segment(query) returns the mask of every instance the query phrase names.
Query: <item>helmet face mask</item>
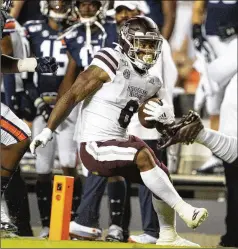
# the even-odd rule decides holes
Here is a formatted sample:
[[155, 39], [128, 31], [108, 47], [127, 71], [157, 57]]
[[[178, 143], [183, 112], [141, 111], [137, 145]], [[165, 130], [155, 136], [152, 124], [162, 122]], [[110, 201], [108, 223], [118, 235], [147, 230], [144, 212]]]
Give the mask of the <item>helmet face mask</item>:
[[161, 51], [163, 40], [161, 36], [157, 26], [150, 18], [144, 17], [138, 17], [133, 18], [129, 19], [122, 27], [120, 32], [120, 36], [119, 43], [125, 53], [128, 57], [132, 63], [142, 70], [146, 70], [153, 66], [156, 62]]
[[92, 24], [97, 21], [101, 22], [101, 21], [105, 19], [106, 11], [108, 7], [109, 4], [108, 1], [92, 0], [80, 0], [76, 1], [76, 12], [77, 12], [81, 22], [85, 23], [90, 22], [88, 23]]
[[40, 2], [41, 10], [42, 14], [50, 18], [51, 18], [57, 22], [60, 23], [67, 20], [72, 10], [72, 3], [71, 1], [63, 0], [50, 0], [46, 1], [42, 1]]

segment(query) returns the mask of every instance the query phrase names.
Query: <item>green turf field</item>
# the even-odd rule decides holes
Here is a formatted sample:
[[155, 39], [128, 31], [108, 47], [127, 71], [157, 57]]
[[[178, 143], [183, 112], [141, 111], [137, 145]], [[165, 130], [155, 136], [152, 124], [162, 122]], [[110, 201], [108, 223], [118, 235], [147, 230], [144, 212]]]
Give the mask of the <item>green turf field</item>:
[[1, 242], [1, 248], [158, 248], [158, 246], [152, 245], [146, 245], [130, 243], [107, 242], [95, 241], [52, 241], [46, 240], [28, 239], [24, 239], [20, 238], [22, 239], [2, 239]]
[[[13, 238], [11, 239], [1, 239], [1, 248], [160, 248], [159, 246], [148, 244], [147, 245], [131, 243], [119, 243], [113, 242], [91, 241], [51, 241], [47, 240], [31, 239], [17, 238]], [[204, 248], [208, 248], [206, 247], [201, 247]]]

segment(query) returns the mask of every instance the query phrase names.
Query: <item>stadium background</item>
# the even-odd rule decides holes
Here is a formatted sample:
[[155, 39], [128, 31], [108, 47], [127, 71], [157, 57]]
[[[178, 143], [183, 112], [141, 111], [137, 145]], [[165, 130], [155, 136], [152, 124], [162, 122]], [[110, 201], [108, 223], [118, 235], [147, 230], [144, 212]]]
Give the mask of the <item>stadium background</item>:
[[[205, 162], [210, 158], [211, 152], [203, 146], [195, 144], [190, 146], [181, 145], [179, 150], [177, 167], [171, 169], [172, 173], [172, 178], [177, 189], [182, 196], [187, 199], [193, 204], [199, 206], [205, 206], [210, 214], [208, 221], [195, 231], [186, 228], [180, 219], [177, 219], [177, 224], [178, 230], [190, 239], [204, 246], [216, 246], [219, 241], [219, 236], [225, 233], [225, 226], [224, 221], [226, 213], [225, 194], [226, 194], [224, 172], [220, 172], [207, 175], [200, 175], [195, 171]], [[26, 181], [29, 193], [29, 199], [31, 214], [31, 223], [36, 237], [39, 232], [40, 220], [34, 188], [36, 177], [34, 166], [34, 159], [28, 152], [21, 162], [20, 166], [22, 170], [22, 175]], [[192, 70], [188, 76], [182, 87], [178, 85], [176, 90], [177, 92], [174, 99], [176, 117], [179, 118], [189, 110], [193, 108], [194, 96], [198, 81]], [[186, 12], [186, 17], [188, 21], [191, 16], [191, 11], [192, 1], [187, 1], [188, 3], [184, 4], [183, 1], [177, 1], [177, 17], [173, 34], [170, 42], [172, 49], [177, 47], [175, 35], [177, 31], [177, 23], [181, 21], [181, 15]], [[130, 227], [132, 231], [141, 231], [141, 219], [137, 195], [137, 185], [133, 185], [132, 209], [133, 213]], [[102, 229], [107, 229], [108, 225], [107, 193], [105, 193], [101, 207], [100, 222]], [[209, 120], [206, 111], [202, 109], [202, 116], [205, 126], [209, 127]], [[58, 167], [58, 161], [56, 157], [53, 174], [61, 174], [61, 171]], [[188, 60], [192, 57], [194, 52], [190, 44], [188, 56]], [[78, 169], [81, 174], [81, 168], [78, 164]], [[81, 180], [84, 180], [83, 175]]]

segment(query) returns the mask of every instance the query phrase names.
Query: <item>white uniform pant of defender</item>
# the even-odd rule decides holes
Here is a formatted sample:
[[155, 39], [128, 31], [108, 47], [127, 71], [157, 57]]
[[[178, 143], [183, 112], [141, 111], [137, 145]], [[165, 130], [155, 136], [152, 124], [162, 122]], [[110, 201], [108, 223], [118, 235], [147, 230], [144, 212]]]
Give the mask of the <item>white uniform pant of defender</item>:
[[[223, 79], [222, 86], [219, 92], [218, 91], [215, 95], [209, 96], [207, 98], [207, 102], [206, 104], [208, 113], [211, 115], [216, 115], [220, 114], [220, 110], [222, 102], [224, 97], [224, 93], [226, 85], [229, 81], [231, 78], [231, 73], [228, 72], [234, 71], [233, 67], [237, 68], [237, 37], [232, 37], [224, 41], [221, 41], [218, 36], [207, 36], [207, 38], [217, 56], [217, 59], [213, 61], [208, 65], [209, 75], [210, 77], [214, 78], [213, 74], [219, 79]], [[212, 70], [212, 66], [213, 62], [217, 65], [214, 70]], [[236, 62], [234, 65], [233, 61], [236, 57]], [[221, 70], [218, 69], [221, 68]], [[209, 69], [210, 66], [210, 71]]]
[[[2, 103], [1, 104], [1, 115], [4, 119], [8, 120], [12, 123], [13, 123], [15, 127], [22, 131], [29, 137], [31, 137], [31, 131], [27, 124], [20, 119], [11, 111], [9, 107], [8, 107]], [[6, 129], [3, 129], [3, 127], [1, 127], [1, 143], [7, 146], [18, 143], [19, 141], [11, 134], [10, 130], [8, 131], [6, 126]]]
[[[75, 108], [68, 117], [57, 129], [57, 135], [55, 132], [53, 135], [53, 139], [49, 142], [47, 144], [44, 148], [38, 147], [36, 151], [37, 155], [36, 160], [36, 172], [39, 174], [47, 174], [51, 172], [53, 168], [56, 150], [58, 149], [58, 153], [59, 161], [61, 167], [67, 167], [74, 168], [76, 165], [76, 159], [77, 145], [73, 138], [76, 120], [77, 108]], [[38, 134], [45, 128], [46, 124], [42, 116], [38, 116], [33, 123], [33, 133], [35, 137]]]
[[219, 131], [227, 135], [233, 136], [237, 136], [237, 86], [237, 73], [236, 73], [231, 80], [226, 89], [223, 101], [221, 106], [220, 119]]

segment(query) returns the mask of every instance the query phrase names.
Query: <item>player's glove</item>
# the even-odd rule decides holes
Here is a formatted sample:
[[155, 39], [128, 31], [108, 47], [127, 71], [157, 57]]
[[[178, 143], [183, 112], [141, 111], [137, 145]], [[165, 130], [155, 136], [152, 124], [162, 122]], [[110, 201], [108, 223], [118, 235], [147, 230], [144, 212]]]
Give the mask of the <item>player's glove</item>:
[[202, 26], [198, 24], [194, 24], [193, 26], [192, 35], [194, 43], [195, 48], [201, 53], [202, 53], [205, 58], [207, 62], [210, 62], [216, 58], [216, 55], [213, 49], [210, 44], [204, 36], [202, 30]]
[[48, 128], [44, 128], [41, 133], [36, 136], [31, 143], [30, 146], [31, 153], [34, 155], [36, 155], [36, 148], [41, 145], [41, 147], [45, 147], [48, 142], [53, 138], [53, 132]]
[[58, 63], [57, 63], [55, 58], [53, 57], [38, 57], [40, 58], [36, 58], [37, 62], [37, 67], [36, 65], [35, 71], [39, 73], [52, 73], [56, 74], [57, 72], [58, 67]]
[[193, 111], [189, 111], [188, 115], [184, 115], [180, 121], [172, 126], [170, 126], [168, 131], [166, 133], [162, 134], [161, 138], [158, 141], [158, 147], [159, 149], [163, 149], [173, 144], [180, 143], [189, 144], [194, 142], [198, 134], [204, 127], [201, 120], [200, 116], [195, 112]]
[[45, 102], [42, 98], [38, 97], [40, 98], [38, 98], [34, 101], [34, 105], [37, 109], [37, 113], [41, 115], [42, 115], [42, 118], [43, 116], [45, 122], [47, 123], [49, 119], [50, 115], [52, 111], [52, 108], [47, 104]]
[[166, 124], [170, 124], [174, 122], [175, 121], [175, 117], [173, 109], [170, 105], [164, 102], [163, 103], [162, 105], [159, 104], [153, 101], [148, 101], [143, 110], [143, 112], [149, 115], [148, 117], [145, 117], [145, 120], [149, 121], [153, 121], [153, 120], [166, 125]]
[[226, 25], [228, 26], [219, 26], [218, 28], [218, 32], [219, 38], [223, 41], [234, 35], [238, 33], [238, 27], [236, 26]]

